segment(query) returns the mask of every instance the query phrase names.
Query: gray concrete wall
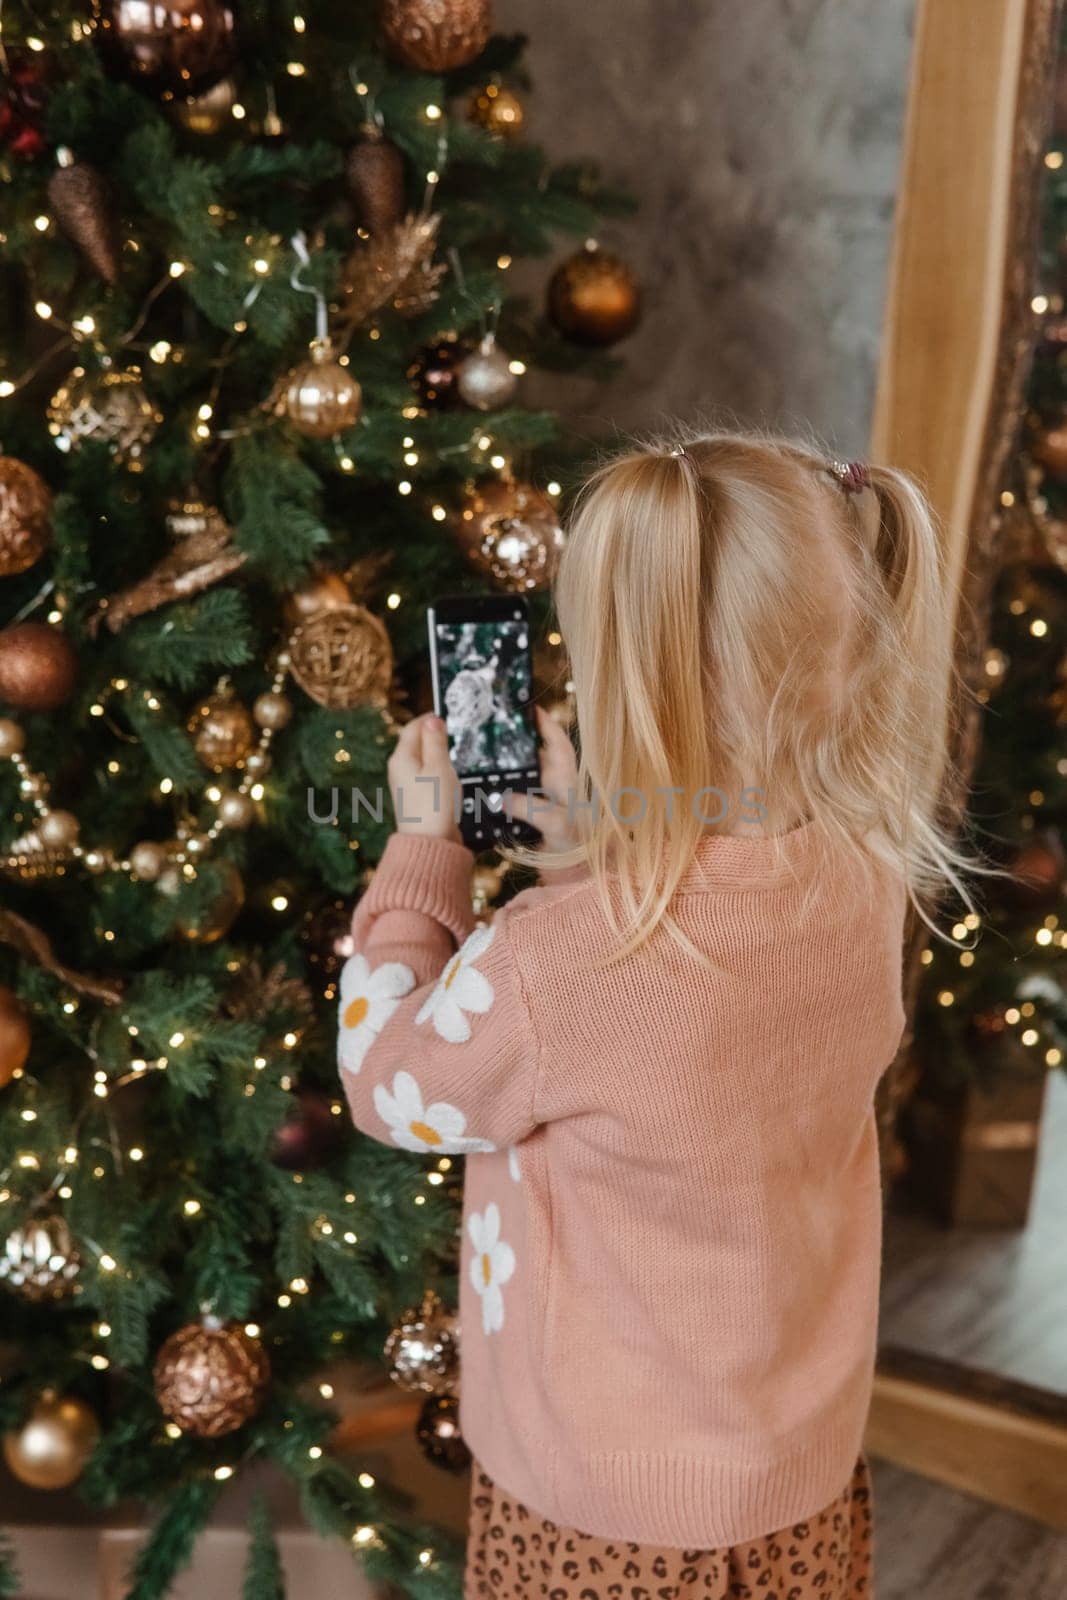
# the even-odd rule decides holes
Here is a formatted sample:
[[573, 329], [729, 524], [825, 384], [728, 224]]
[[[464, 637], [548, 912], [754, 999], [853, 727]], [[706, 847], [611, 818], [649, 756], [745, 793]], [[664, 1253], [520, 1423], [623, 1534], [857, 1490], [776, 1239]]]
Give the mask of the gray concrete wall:
[[620, 348], [627, 368], [602, 394], [573, 381], [551, 394], [580, 429], [649, 428], [667, 416], [725, 407], [744, 420], [780, 424], [805, 418], [844, 454], [864, 452], [872, 402], [906, 94], [914, 0], [583, 0], [565, 5], [541, 0], [496, 0], [497, 27], [529, 34], [533, 91], [527, 103], [530, 130], [555, 156], [590, 155], [627, 180], [642, 204], [636, 221], [608, 225], [603, 242], [622, 246], [648, 286], [644, 326]]

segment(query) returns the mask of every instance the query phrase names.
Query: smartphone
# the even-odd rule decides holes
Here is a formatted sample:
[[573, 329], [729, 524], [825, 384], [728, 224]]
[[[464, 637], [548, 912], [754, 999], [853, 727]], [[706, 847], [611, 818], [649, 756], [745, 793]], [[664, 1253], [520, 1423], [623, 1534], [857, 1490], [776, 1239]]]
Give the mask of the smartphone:
[[541, 835], [524, 821], [506, 817], [503, 792], [536, 788], [540, 781], [539, 742], [532, 710], [532, 658], [527, 607], [522, 598], [486, 595], [443, 599], [428, 609], [429, 644], [435, 712], [446, 723], [450, 754], [462, 788], [461, 834], [471, 849], [484, 850], [496, 843], [535, 843]]

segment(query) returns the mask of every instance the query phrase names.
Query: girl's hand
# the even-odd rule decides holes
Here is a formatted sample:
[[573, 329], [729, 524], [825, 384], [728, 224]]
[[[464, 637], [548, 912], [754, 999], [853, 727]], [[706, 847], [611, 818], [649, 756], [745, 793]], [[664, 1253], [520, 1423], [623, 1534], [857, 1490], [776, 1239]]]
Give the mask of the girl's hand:
[[450, 758], [445, 723], [436, 715], [428, 714], [413, 719], [402, 728], [387, 769], [398, 833], [461, 841], [457, 821], [460, 785]]
[[568, 849], [578, 841], [575, 822], [578, 779], [576, 755], [569, 736], [555, 718], [540, 708], [536, 708], [535, 715], [542, 743], [540, 792], [509, 791], [507, 798], [511, 815], [528, 822], [542, 833], [545, 846], [552, 850]]

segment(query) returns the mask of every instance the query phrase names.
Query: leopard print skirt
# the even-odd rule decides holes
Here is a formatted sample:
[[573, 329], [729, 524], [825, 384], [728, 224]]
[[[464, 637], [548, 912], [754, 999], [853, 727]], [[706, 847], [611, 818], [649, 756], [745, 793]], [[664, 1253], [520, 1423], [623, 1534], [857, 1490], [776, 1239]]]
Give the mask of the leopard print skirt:
[[471, 1510], [463, 1600], [874, 1600], [872, 1496], [868, 1465], [861, 1455], [847, 1488], [816, 1516], [778, 1532], [725, 1549], [685, 1550], [601, 1539], [546, 1521], [500, 1491], [475, 1461], [472, 1468]]

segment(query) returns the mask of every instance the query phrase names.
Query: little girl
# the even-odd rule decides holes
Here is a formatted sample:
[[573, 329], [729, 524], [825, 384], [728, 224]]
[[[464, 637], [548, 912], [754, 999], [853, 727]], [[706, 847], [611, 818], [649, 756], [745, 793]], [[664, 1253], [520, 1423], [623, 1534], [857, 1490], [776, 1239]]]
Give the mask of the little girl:
[[543, 832], [542, 880], [472, 931], [470, 856], [453, 824], [454, 777], [442, 723], [423, 716], [403, 729], [389, 771], [406, 815], [353, 919], [356, 952], [342, 974], [339, 1067], [355, 1124], [369, 1136], [414, 1152], [468, 1156], [461, 1264], [462, 1432], [475, 1458], [465, 1597], [722, 1600], [769, 1595], [834, 1600], [872, 1595], [870, 1483], [861, 1450], [875, 1358], [881, 1208], [874, 1090], [902, 1035], [901, 953], [904, 907], [957, 877], [959, 860], [932, 820], [946, 713], [951, 627], [935, 530], [919, 493], [899, 471], [833, 462], [787, 441], [719, 432], [630, 450], [596, 472], [573, 517], [556, 593], [575, 689], [582, 758], [576, 769], [567, 735], [542, 715], [545, 790], [526, 809]]

